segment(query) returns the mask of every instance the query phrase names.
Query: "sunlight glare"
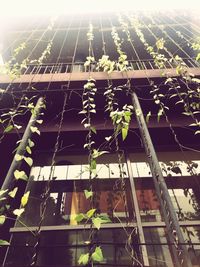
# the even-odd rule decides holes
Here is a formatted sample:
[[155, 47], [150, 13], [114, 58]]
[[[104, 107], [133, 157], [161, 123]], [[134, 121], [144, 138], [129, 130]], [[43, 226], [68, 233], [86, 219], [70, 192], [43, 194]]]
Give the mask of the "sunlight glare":
[[157, 0], [142, 0], [138, 1], [130, 0], [121, 0], [123, 1], [115, 0], [74, 0], [70, 1], [66, 0], [58, 0], [54, 1], [48, 0], [17, 0], [11, 0], [3, 1], [5, 0], [0, 0], [0, 4], [1, 16], [6, 17], [17, 16], [21, 17], [25, 16], [38, 15], [58, 15], [62, 14], [83, 13], [100, 13], [115, 11], [123, 11], [146, 10], [156, 10], [154, 11], [162, 10], [185, 9], [191, 9], [195, 10], [199, 9], [200, 5], [200, 0], [192, 0], [188, 1], [180, 0], [169, 0], [165, 1]]

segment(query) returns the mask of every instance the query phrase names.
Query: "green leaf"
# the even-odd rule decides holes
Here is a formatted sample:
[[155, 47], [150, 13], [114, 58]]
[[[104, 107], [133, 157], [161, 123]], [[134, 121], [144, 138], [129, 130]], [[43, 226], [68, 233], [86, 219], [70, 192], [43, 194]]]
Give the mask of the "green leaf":
[[20, 208], [22, 209], [15, 209], [13, 212], [13, 214], [19, 217], [19, 215], [20, 217], [23, 212], [24, 212], [24, 208]]
[[30, 193], [30, 191], [26, 192], [22, 197], [21, 200], [21, 204], [24, 208], [25, 207], [28, 201]]
[[122, 136], [123, 142], [126, 138], [128, 133], [128, 128], [127, 127], [123, 127], [122, 130]]
[[83, 213], [79, 213], [81, 214], [76, 215], [75, 219], [77, 222], [81, 222], [82, 220], [86, 218], [84, 214]]
[[15, 160], [17, 161], [21, 161], [23, 158], [23, 156], [18, 154], [15, 155]]
[[30, 126], [30, 129], [32, 133], [38, 133], [36, 134], [40, 135], [40, 132], [38, 128], [33, 126]]
[[37, 120], [35, 121], [39, 124], [42, 124], [43, 122], [43, 120]]
[[35, 144], [34, 143], [31, 139], [28, 139], [28, 143], [30, 148], [33, 147], [34, 147]]
[[0, 239], [0, 247], [3, 246], [7, 246], [11, 244], [8, 242], [8, 241]]
[[96, 160], [94, 159], [92, 159], [90, 166], [90, 167], [92, 171], [95, 170], [96, 170]]
[[99, 230], [101, 226], [102, 221], [101, 218], [97, 217], [96, 217], [92, 219], [93, 225]]
[[94, 133], [96, 134], [97, 133], [95, 128], [94, 127], [90, 127], [90, 130]]
[[13, 190], [8, 193], [8, 195], [12, 198], [14, 198], [18, 190], [18, 187], [15, 187]]
[[81, 254], [79, 260], [78, 259], [78, 264], [80, 265], [83, 264], [81, 265], [86, 265], [88, 263], [89, 259], [89, 253], [85, 253], [87, 254]]
[[92, 219], [92, 221], [95, 227], [99, 230], [101, 226], [101, 224], [103, 224], [111, 222], [110, 218], [106, 215], [105, 216], [99, 215], [98, 216]]
[[32, 152], [29, 146], [26, 146], [26, 149], [27, 153], [32, 154]]
[[156, 41], [156, 46], [158, 50], [161, 49], [165, 48], [164, 47], [164, 44], [165, 42], [163, 38], [159, 39]]
[[20, 179], [27, 181], [28, 179], [28, 178], [25, 172], [23, 171], [15, 170], [14, 175], [14, 176], [17, 180]]
[[108, 151], [99, 151], [95, 149], [94, 149], [92, 154], [92, 158], [95, 159], [99, 157], [104, 154], [109, 153]]
[[88, 199], [93, 196], [93, 192], [92, 191], [84, 190], [84, 192], [86, 199]]
[[200, 59], [200, 53], [198, 53], [196, 57], [196, 61], [199, 61]]
[[102, 262], [104, 260], [102, 252], [101, 247], [96, 247], [94, 252], [93, 252], [91, 256], [92, 260], [98, 262]]
[[0, 215], [0, 225], [4, 224], [6, 218], [5, 215]]
[[96, 210], [97, 209], [90, 209], [86, 214], [88, 218], [91, 218], [94, 214]]
[[9, 125], [5, 128], [4, 133], [7, 133], [11, 131], [14, 127], [13, 125]]
[[29, 166], [31, 167], [33, 164], [33, 162], [32, 158], [28, 157], [24, 157], [24, 159]]
[[108, 215], [98, 215], [98, 217], [100, 217], [102, 221], [102, 223], [107, 223], [111, 222], [110, 217], [109, 219]]

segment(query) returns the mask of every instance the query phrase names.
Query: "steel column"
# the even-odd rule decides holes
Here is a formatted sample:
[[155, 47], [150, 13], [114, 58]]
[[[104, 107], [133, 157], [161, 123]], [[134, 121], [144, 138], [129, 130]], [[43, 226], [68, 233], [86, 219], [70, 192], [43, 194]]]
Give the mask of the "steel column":
[[168, 237], [170, 242], [174, 244], [174, 246], [171, 246], [173, 254], [175, 266], [178, 267], [193, 267], [188, 253], [187, 246], [183, 244], [185, 243], [179, 224], [172, 202], [163, 176], [153, 144], [146, 124], [140, 104], [137, 96], [134, 91], [132, 94], [132, 101], [136, 114], [136, 118], [140, 133], [141, 137], [143, 143], [150, 167], [156, 192], [161, 208], [164, 219], [166, 224], [167, 232]]
[[[135, 211], [135, 214], [137, 225], [139, 236], [140, 243], [145, 244], [144, 231], [143, 233], [142, 223], [140, 215], [140, 212], [137, 198], [136, 194], [136, 190], [134, 180], [131, 164], [129, 157], [126, 154], [126, 160], [128, 169], [128, 173], [129, 177], [130, 185], [132, 193], [133, 202]], [[145, 245], [142, 245], [141, 248], [143, 262], [144, 266], [149, 266], [149, 263], [147, 249]]]
[[[19, 146], [16, 151], [15, 155], [21, 155], [23, 156], [24, 155], [26, 151], [26, 147], [28, 144], [28, 139], [30, 139], [32, 134], [31, 127], [34, 127], [38, 118], [40, 114], [40, 112], [44, 104], [42, 96], [41, 98], [39, 98], [34, 109], [34, 111], [31, 117], [23, 135], [22, 140]], [[1, 189], [4, 190], [8, 190], [12, 189], [13, 184], [15, 180], [14, 175], [15, 170], [19, 169], [21, 164], [21, 161], [16, 161], [15, 156], [14, 156], [13, 160], [11, 164]]]

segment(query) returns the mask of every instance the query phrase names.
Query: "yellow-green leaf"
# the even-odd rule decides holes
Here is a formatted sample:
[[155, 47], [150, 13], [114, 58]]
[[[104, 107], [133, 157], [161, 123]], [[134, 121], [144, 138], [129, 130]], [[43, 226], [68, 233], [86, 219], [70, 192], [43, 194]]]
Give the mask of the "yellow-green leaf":
[[161, 49], [165, 48], [164, 47], [164, 44], [165, 42], [163, 38], [159, 39], [158, 39], [156, 43], [156, 46], [158, 50]]
[[7, 133], [11, 131], [14, 127], [13, 125], [9, 125], [5, 128], [4, 132]]
[[18, 188], [19, 187], [15, 187], [13, 190], [8, 193], [8, 195], [12, 198], [14, 198], [17, 192]]
[[11, 244], [8, 242], [8, 241], [0, 239], [0, 247], [3, 246], [7, 246]]
[[104, 260], [102, 252], [101, 247], [96, 247], [94, 252], [93, 252], [91, 256], [92, 260], [98, 262], [102, 262]]
[[32, 152], [29, 146], [26, 146], [26, 150], [30, 155]]
[[25, 172], [23, 171], [16, 170], [15, 169], [14, 176], [17, 180], [20, 179], [27, 181], [28, 178]]
[[128, 133], [128, 128], [127, 127], [123, 127], [122, 130], [122, 136], [123, 142], [126, 138]]
[[28, 138], [28, 143], [30, 148], [34, 146], [35, 145], [33, 141], [29, 139]]
[[38, 128], [33, 126], [30, 127], [32, 133], [38, 133], [36, 134], [40, 135], [40, 132]]
[[97, 217], [93, 218], [92, 220], [94, 227], [95, 227], [99, 230], [101, 226], [102, 220], [101, 222], [101, 218]]
[[43, 122], [43, 120], [38, 120], [36, 121], [38, 124], [42, 124]]
[[29, 166], [31, 167], [32, 166], [33, 162], [32, 158], [28, 157], [24, 157], [24, 159]]
[[18, 154], [15, 155], [15, 160], [18, 161], [22, 160], [23, 158], [23, 156]]
[[84, 190], [84, 192], [86, 199], [88, 199], [93, 196], [93, 192], [92, 191]]
[[91, 218], [94, 214], [96, 210], [97, 209], [90, 209], [86, 214], [88, 218]]
[[22, 209], [15, 209], [13, 212], [13, 214], [19, 217], [19, 215], [20, 217], [23, 212], [24, 212], [24, 208], [20, 208]]
[[0, 215], [0, 225], [4, 224], [6, 218], [5, 215]]
[[30, 191], [26, 192], [22, 197], [21, 200], [21, 204], [24, 208], [25, 207], [28, 201], [30, 193]]
[[83, 213], [79, 213], [81, 214], [76, 215], [75, 219], [77, 222], [81, 222], [82, 220], [86, 218], [84, 214]]
[[81, 254], [79, 259], [78, 262], [79, 265], [86, 265], [88, 263], [89, 259], [89, 253], [85, 253], [87, 254]]

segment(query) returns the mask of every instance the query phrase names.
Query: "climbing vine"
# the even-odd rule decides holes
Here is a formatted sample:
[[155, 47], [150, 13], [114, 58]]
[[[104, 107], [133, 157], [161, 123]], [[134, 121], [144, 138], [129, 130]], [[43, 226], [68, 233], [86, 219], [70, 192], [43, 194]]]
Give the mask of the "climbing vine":
[[[119, 202], [119, 198], [123, 200], [124, 209], [126, 214], [127, 226], [128, 222], [127, 216], [128, 212], [127, 203], [125, 192], [125, 178], [126, 174], [123, 162], [124, 155], [120, 145], [127, 139], [131, 123], [133, 111], [137, 117], [139, 111], [133, 109], [133, 106], [128, 103], [121, 105], [118, 95], [119, 92], [129, 97], [132, 89], [128, 71], [134, 71], [130, 65], [129, 58], [125, 51], [124, 41], [120, 36], [118, 28], [111, 24], [111, 35], [118, 57], [115, 62], [106, 52], [104, 39], [103, 42], [103, 55], [97, 60], [94, 55], [93, 47], [94, 35], [94, 28], [90, 22], [87, 34], [88, 46], [88, 54], [84, 63], [85, 71], [89, 73], [89, 77], [83, 86], [83, 90], [81, 98], [82, 102], [82, 109], [79, 113], [83, 118], [81, 122], [86, 131], [86, 136], [83, 148], [87, 151], [88, 159], [88, 167], [83, 171], [88, 173], [88, 186], [83, 189], [84, 197], [90, 201], [90, 209], [86, 211], [75, 214], [73, 219], [78, 223], [90, 224], [90, 230], [89, 238], [84, 242], [88, 247], [87, 253], [79, 255], [78, 264], [83, 265], [104, 262], [104, 253], [101, 247], [94, 240], [96, 231], [101, 231], [102, 224], [109, 223], [116, 219], [121, 223], [115, 212], [116, 208]], [[123, 16], [119, 16], [118, 19], [123, 32], [126, 34], [128, 43], [135, 49], [130, 31], [130, 27], [134, 29], [145, 50], [152, 59], [155, 67], [160, 70], [161, 84], [159, 85], [147, 77], [150, 87], [150, 94], [154, 103], [158, 107], [157, 118], [157, 122], [160, 122], [161, 116], [164, 116], [175, 138], [176, 142], [180, 145], [179, 141], [168, 117], [170, 103], [174, 103], [175, 107], [181, 106], [181, 114], [189, 117], [193, 120], [189, 127], [195, 127], [194, 134], [196, 135], [200, 133], [200, 122], [198, 118], [200, 111], [200, 79], [192, 74], [188, 68], [182, 57], [177, 54], [172, 54], [168, 49], [166, 40], [167, 32], [162, 30], [165, 37], [158, 38], [152, 31], [151, 28], [140, 23], [138, 18], [133, 16], [128, 16], [128, 21], [124, 20]], [[98, 208], [99, 193], [93, 184], [98, 177], [97, 166], [99, 158], [105, 154], [109, 154], [112, 147], [118, 158], [119, 178], [115, 185], [115, 189], [108, 198], [108, 205], [110, 205], [112, 212], [103, 216]], [[112, 125], [112, 134], [105, 137], [105, 142], [97, 147], [96, 140], [97, 130], [94, 123], [97, 110], [96, 106], [97, 90], [97, 83], [92, 74], [95, 65], [97, 71], [102, 71], [107, 74], [107, 84], [103, 93], [105, 103], [104, 110]], [[27, 47], [27, 43], [22, 43], [14, 52], [12, 57], [5, 65], [1, 72], [8, 75], [12, 81], [19, 77], [27, 68], [28, 64], [35, 64], [40, 67], [48, 58], [52, 54], [53, 39], [51, 39], [39, 58], [31, 60], [27, 57], [19, 62], [18, 58], [24, 51]], [[29, 111], [34, 116], [38, 115], [35, 108], [34, 101], [35, 96], [31, 98], [23, 96], [16, 107], [10, 109], [1, 115], [0, 122], [3, 128], [3, 132], [0, 142], [5, 135], [15, 129], [20, 137], [19, 130], [23, 127], [17, 122], [17, 117], [24, 115]], [[17, 209], [13, 209], [6, 201], [10, 198], [15, 198], [18, 188], [16, 187], [11, 190], [0, 190], [0, 201], [3, 203], [0, 211], [0, 225], [4, 224], [6, 220], [11, 218], [5, 214], [13, 213], [16, 217], [20, 223], [20, 216], [23, 212], [28, 201], [30, 192], [26, 192], [21, 199], [21, 208]], [[59, 141], [65, 110], [67, 96], [65, 93], [65, 97], [54, 154], [52, 161], [51, 172], [44, 195], [44, 200], [41, 219], [38, 229], [38, 239], [45, 213], [47, 200], [50, 193], [50, 186], [52, 171], [55, 164], [55, 157], [58, 150]], [[32, 151], [35, 144], [31, 138], [29, 138], [25, 147], [22, 152], [20, 149], [23, 139], [17, 142], [20, 153], [16, 153], [14, 160], [19, 163], [25, 163], [31, 168], [33, 164]], [[28, 173], [20, 168], [15, 170], [13, 174], [15, 179], [28, 181]], [[111, 77], [116, 71], [120, 71], [126, 81], [121, 84], [114, 84]], [[132, 260], [142, 266], [142, 265], [134, 256], [131, 238], [127, 237], [126, 246], [127, 244]], [[39, 125], [43, 122], [41, 119], [36, 119], [36, 125], [30, 127], [31, 133], [40, 135]], [[185, 195], [189, 195], [195, 209], [199, 212], [199, 207], [195, 201], [195, 197], [188, 189], [184, 190]], [[196, 59], [198, 62], [200, 58], [200, 47], [198, 39], [192, 45], [193, 50], [197, 52]], [[143, 31], [144, 28], [149, 30], [155, 40], [153, 45], [148, 41]], [[165, 72], [167, 62], [174, 66], [175, 74]], [[194, 175], [195, 164], [188, 162], [188, 169], [191, 175]], [[170, 165], [170, 171], [177, 173], [179, 170], [177, 165]], [[185, 215], [181, 211], [180, 206], [178, 216], [181, 220], [185, 219]], [[8, 241], [4, 240], [0, 240], [0, 246], [9, 245]], [[0, 90], [2, 98], [6, 92], [9, 92], [8, 88]], [[113, 205], [113, 195], [116, 193], [117, 204]], [[152, 115], [150, 110], [146, 117], [147, 123]], [[36, 259], [35, 253], [32, 261], [35, 265]], [[136, 227], [132, 232], [137, 235]], [[26, 90], [30, 90], [30, 82]], [[185, 37], [178, 33], [181, 38]], [[48, 30], [52, 30], [51, 26]]]

